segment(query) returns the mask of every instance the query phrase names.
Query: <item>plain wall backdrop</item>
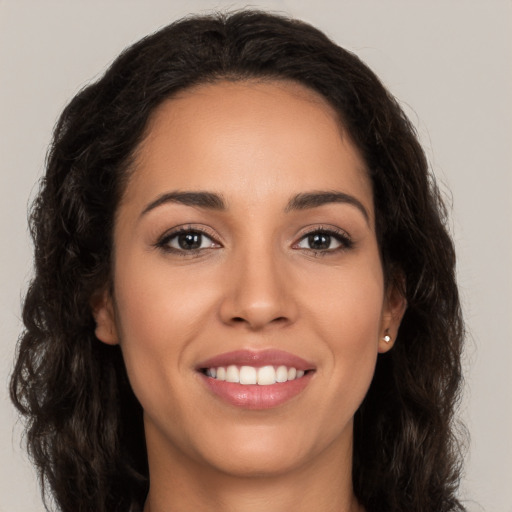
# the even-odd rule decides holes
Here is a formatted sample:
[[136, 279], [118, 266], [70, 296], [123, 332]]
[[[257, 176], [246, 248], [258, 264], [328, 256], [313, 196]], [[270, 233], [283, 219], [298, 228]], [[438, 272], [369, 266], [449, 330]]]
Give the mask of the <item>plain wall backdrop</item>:
[[27, 230], [27, 206], [44, 166], [45, 154], [57, 116], [74, 94], [89, 81], [98, 76], [119, 52], [130, 43], [188, 13], [249, 6], [266, 8], [299, 17], [321, 28], [339, 44], [357, 53], [381, 78], [387, 87], [397, 96], [417, 128], [431, 165], [452, 205], [451, 225], [458, 251], [458, 275], [469, 336], [465, 360], [465, 393], [460, 412], [472, 436], [461, 493], [470, 512], [512, 512], [512, 348], [512, 1], [438, 0], [421, 1], [393, 0], [298, 0], [234, 2], [203, 0], [90, 0], [46, 1], [0, 0], [0, 314], [2, 334], [0, 349], [0, 512], [43, 512], [36, 476], [21, 446], [21, 427], [8, 398], [7, 386], [20, 327], [20, 301], [31, 273], [32, 249]]

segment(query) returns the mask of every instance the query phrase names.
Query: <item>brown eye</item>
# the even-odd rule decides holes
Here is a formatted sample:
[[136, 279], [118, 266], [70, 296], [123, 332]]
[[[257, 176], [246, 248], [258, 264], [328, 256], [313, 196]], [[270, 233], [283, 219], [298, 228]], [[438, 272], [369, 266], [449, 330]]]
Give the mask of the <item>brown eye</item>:
[[331, 251], [339, 248], [343, 245], [347, 245], [344, 240], [340, 235], [322, 231], [316, 231], [318, 232], [311, 233], [302, 238], [297, 245], [299, 248], [312, 250], [315, 251]]
[[203, 235], [198, 233], [187, 233], [185, 234], [181, 234], [176, 237], [177, 244], [180, 249], [187, 250], [192, 250], [201, 248], [202, 241]]
[[293, 247], [296, 249], [300, 249], [314, 253], [316, 255], [322, 255], [335, 254], [341, 251], [348, 250], [354, 247], [354, 243], [349, 234], [345, 231], [339, 228], [333, 227], [331, 228], [319, 227], [303, 235]]
[[172, 233], [164, 237], [157, 245], [169, 251], [188, 252], [198, 251], [204, 249], [217, 247], [219, 246], [211, 237], [200, 231], [187, 229]]
[[330, 235], [321, 233], [316, 233], [307, 237], [307, 242], [310, 248], [316, 250], [324, 250], [332, 248], [331, 245], [332, 240]]

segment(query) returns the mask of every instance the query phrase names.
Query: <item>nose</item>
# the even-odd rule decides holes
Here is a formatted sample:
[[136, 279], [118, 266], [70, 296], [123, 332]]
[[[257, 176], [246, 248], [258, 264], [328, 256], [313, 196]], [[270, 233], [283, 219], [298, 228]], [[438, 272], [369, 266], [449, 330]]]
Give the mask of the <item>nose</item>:
[[284, 256], [275, 255], [272, 250], [268, 249], [264, 251], [250, 251], [231, 262], [225, 282], [225, 292], [220, 308], [220, 317], [225, 324], [234, 325], [240, 325], [254, 331], [261, 330], [274, 326], [283, 326], [293, 323], [297, 317], [297, 305], [294, 299], [293, 286]]

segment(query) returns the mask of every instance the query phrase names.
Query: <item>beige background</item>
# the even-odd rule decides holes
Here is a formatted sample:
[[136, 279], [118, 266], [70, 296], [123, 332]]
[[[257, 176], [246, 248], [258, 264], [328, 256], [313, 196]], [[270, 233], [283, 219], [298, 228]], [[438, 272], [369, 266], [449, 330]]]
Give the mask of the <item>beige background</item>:
[[[335, 0], [253, 1], [251, 5], [287, 12], [319, 26], [340, 44], [358, 53], [377, 73], [399, 99], [417, 127], [434, 170], [453, 200], [452, 226], [459, 253], [459, 277], [467, 324], [471, 335], [466, 356], [466, 390], [461, 412], [473, 437], [461, 493], [471, 511], [512, 512], [512, 214], [512, 1], [441, 0], [417, 1], [366, 0], [352, 1]], [[0, 512], [39, 512], [43, 511], [34, 473], [19, 445], [21, 431], [7, 396], [6, 387], [20, 325], [20, 298], [30, 276], [31, 248], [26, 226], [26, 207], [43, 167], [46, 145], [59, 112], [79, 88], [97, 75], [127, 44], [189, 12], [248, 5], [238, 1], [187, 0], [145, 1], [123, 0], [84, 1], [0, 0], [0, 323], [2, 330], [0, 353]]]

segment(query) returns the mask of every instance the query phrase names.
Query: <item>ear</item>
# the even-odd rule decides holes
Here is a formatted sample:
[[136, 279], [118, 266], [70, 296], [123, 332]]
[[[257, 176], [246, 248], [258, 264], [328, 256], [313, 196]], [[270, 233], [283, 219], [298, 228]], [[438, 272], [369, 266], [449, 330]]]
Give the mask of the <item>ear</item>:
[[115, 345], [119, 343], [116, 325], [113, 303], [110, 291], [105, 290], [93, 296], [90, 303], [93, 316], [96, 322], [95, 334], [98, 339], [103, 342], [110, 345]]
[[379, 353], [384, 353], [390, 350], [393, 346], [397, 336], [400, 324], [407, 307], [407, 302], [404, 295], [405, 285], [404, 278], [389, 284], [386, 294], [381, 325], [381, 330], [378, 349]]

